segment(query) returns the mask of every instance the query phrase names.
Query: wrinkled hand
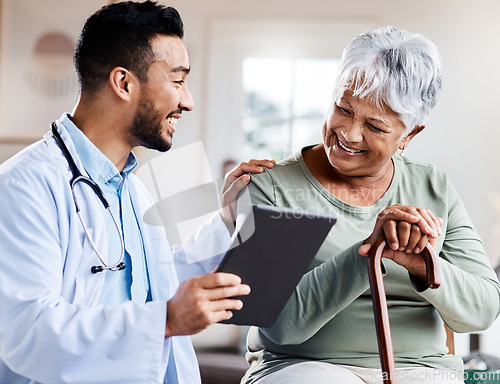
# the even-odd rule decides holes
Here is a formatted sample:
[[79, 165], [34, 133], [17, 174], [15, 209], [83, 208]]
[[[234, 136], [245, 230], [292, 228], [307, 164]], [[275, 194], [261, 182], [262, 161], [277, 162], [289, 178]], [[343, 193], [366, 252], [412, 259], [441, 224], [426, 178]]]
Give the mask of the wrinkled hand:
[[264, 168], [272, 168], [276, 162], [275, 160], [269, 160], [265, 159], [259, 160], [253, 159], [248, 162], [243, 162], [225, 175], [225, 181], [221, 199], [221, 206], [220, 213], [223, 220], [230, 229], [235, 221], [236, 203], [238, 194], [250, 181], [250, 177], [249, 173], [262, 173]]
[[199, 332], [206, 328], [212, 324], [232, 317], [232, 310], [237, 310], [241, 309], [243, 305], [241, 300], [232, 298], [236, 296], [248, 295], [250, 292], [250, 286], [241, 283], [241, 279], [237, 276], [233, 274], [223, 273], [210, 273], [204, 275], [198, 276], [181, 283], [176, 293], [167, 303], [167, 315], [165, 331], [165, 337], [180, 335], [191, 335]]
[[364, 255], [368, 255], [370, 248], [378, 238], [384, 238], [388, 245], [381, 256], [391, 259], [408, 270], [410, 274], [420, 278], [425, 278], [426, 274], [426, 269], [425, 262], [420, 253], [428, 242], [434, 247], [436, 239], [441, 233], [441, 226], [443, 222], [441, 218], [436, 217], [429, 209], [397, 204], [384, 209], [378, 216], [373, 232], [363, 243], [359, 250], [360, 254]]

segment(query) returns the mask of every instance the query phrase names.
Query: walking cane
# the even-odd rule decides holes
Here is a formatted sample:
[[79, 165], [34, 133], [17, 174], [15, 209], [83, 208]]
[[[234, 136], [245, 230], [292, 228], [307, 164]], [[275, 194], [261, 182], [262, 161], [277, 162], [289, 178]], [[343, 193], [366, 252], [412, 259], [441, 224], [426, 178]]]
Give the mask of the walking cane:
[[[378, 239], [375, 244], [371, 247], [368, 257], [368, 265], [371, 293], [375, 319], [380, 360], [381, 364], [383, 381], [384, 384], [397, 384], [394, 359], [387, 304], [381, 264], [382, 254], [386, 243], [384, 239]], [[439, 270], [438, 257], [433, 247], [428, 243], [421, 253], [423, 255], [426, 266], [427, 284], [428, 288], [438, 288], [440, 284], [440, 275]]]

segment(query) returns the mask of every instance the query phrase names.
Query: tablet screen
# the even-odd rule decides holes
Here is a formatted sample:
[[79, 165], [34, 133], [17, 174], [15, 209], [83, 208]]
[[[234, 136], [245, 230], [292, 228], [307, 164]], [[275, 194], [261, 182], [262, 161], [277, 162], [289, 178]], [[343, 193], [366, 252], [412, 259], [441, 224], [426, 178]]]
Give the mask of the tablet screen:
[[217, 271], [233, 273], [241, 277], [243, 283], [248, 284], [251, 288], [251, 294], [239, 297], [243, 302], [243, 309], [233, 312], [233, 317], [223, 323], [243, 325], [270, 326], [274, 324], [293, 291], [315, 256], [336, 221], [337, 217], [292, 209], [270, 206], [256, 205], [252, 207], [252, 214], [248, 216], [234, 236], [233, 246], [226, 254]]

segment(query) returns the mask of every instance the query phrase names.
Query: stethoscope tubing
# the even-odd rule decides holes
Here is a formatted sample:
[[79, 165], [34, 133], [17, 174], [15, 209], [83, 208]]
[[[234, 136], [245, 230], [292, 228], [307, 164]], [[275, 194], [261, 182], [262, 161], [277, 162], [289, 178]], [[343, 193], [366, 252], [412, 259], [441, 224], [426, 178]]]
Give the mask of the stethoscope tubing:
[[[76, 164], [62, 138], [59, 133], [55, 122], [53, 122], [51, 128], [55, 139], [69, 165], [73, 176], [70, 182], [70, 186], [77, 214], [84, 230], [86, 236], [102, 265], [92, 266], [90, 271], [94, 274], [105, 270], [118, 271], [125, 269], [126, 266], [124, 262], [125, 248], [124, 241], [120, 227], [114, 215], [111, 210], [110, 206], [101, 189], [95, 182], [81, 173]], [[78, 203], [74, 187], [78, 182], [82, 182], [91, 188], [97, 196], [111, 217], [120, 239], [121, 252], [119, 260], [115, 263], [111, 265], [107, 264], [102, 257], [90, 235], [87, 227], [82, 217], [79, 204]]]

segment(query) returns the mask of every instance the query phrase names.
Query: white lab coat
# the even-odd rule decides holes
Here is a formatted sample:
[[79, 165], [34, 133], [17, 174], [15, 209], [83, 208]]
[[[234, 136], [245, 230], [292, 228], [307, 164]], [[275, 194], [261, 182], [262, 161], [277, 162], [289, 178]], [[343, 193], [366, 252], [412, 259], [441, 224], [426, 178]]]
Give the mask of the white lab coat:
[[[189, 337], [175, 337], [164, 340], [166, 302], [176, 291], [178, 283], [174, 262], [189, 265], [187, 260], [203, 260], [193, 265], [192, 275], [211, 271], [220, 261], [220, 254], [229, 247], [230, 237], [219, 215], [215, 215], [211, 224], [202, 228], [181, 247], [177, 247], [171, 251], [163, 228], [140, 222], [140, 228], [143, 235], [153, 301], [145, 304], [128, 302], [114, 309], [96, 304], [105, 281], [105, 273], [92, 274], [90, 270], [92, 265], [99, 265], [99, 261], [85, 235], [77, 215], [69, 183], [71, 176], [68, 165], [52, 135], [48, 133], [42, 140], [34, 144], [0, 166], [0, 384], [43, 383], [120, 383], [163, 383], [166, 367], [174, 362], [180, 383], [191, 384], [199, 382], [199, 373], [196, 359]], [[74, 188], [82, 214], [98, 250], [107, 258], [108, 241], [103, 218], [104, 208], [91, 189], [80, 184]], [[153, 203], [144, 185], [131, 174], [130, 193], [139, 218]], [[59, 131], [79, 168], [83, 169], [68, 134], [62, 125], [58, 124]], [[113, 263], [117, 256], [111, 254], [109, 262]], [[172, 350], [175, 358], [168, 356]], [[178, 276], [182, 280], [190, 276]]]

